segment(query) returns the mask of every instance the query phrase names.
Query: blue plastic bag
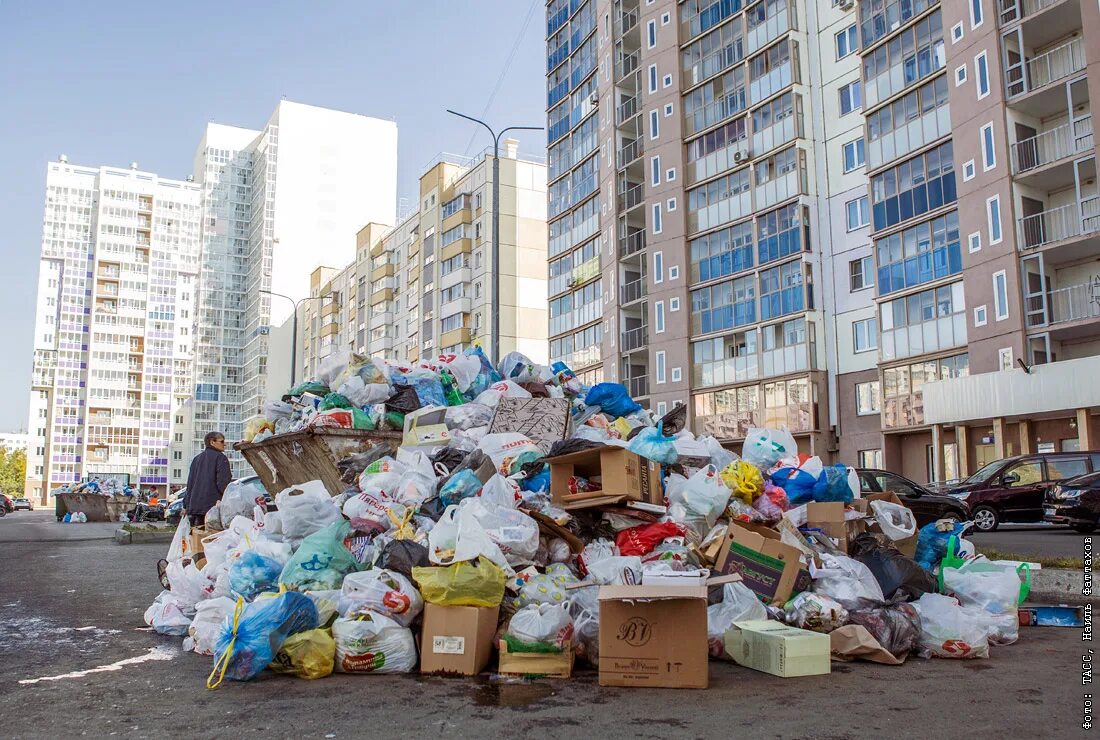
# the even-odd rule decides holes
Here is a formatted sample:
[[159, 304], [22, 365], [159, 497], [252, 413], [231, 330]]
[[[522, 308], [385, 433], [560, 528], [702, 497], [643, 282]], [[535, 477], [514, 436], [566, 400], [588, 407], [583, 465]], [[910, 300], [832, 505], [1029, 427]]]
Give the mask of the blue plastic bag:
[[446, 406], [446, 399], [442, 383], [438, 378], [425, 376], [416, 376], [410, 377], [396, 372], [391, 375], [391, 381], [393, 385], [407, 385], [412, 387], [416, 393], [422, 407], [427, 406], [435, 406], [442, 407]]
[[344, 539], [350, 534], [351, 528], [347, 520], [341, 519], [306, 537], [283, 569], [279, 577], [279, 584], [296, 591], [341, 589], [346, 573], [360, 570], [360, 564], [344, 545]]
[[230, 587], [232, 592], [248, 601], [252, 601], [259, 593], [270, 591], [277, 591], [279, 578], [283, 569], [283, 565], [273, 558], [262, 555], [254, 551], [246, 551], [241, 557], [234, 561], [229, 570]]
[[947, 554], [948, 544], [952, 537], [960, 537], [965, 529], [964, 523], [956, 523], [951, 530], [945, 532], [937, 531], [936, 522], [932, 522], [920, 528], [918, 535], [918, 539], [914, 558], [921, 566], [930, 571], [934, 571]]
[[286, 639], [290, 635], [318, 627], [319, 617], [316, 607], [310, 597], [294, 592], [286, 592], [277, 596], [246, 604], [240, 599], [233, 615], [224, 626], [216, 644], [214, 668], [207, 681], [207, 688], [216, 688], [225, 677], [240, 681], [250, 680], [264, 670], [272, 661]]
[[444, 507], [456, 505], [463, 499], [476, 496], [483, 486], [481, 481], [473, 470], [465, 469], [455, 474], [441, 487], [439, 495]]
[[466, 390], [465, 395], [468, 399], [474, 399], [478, 395], [489, 388], [491, 384], [504, 380], [497, 371], [479, 346], [468, 348], [464, 353], [467, 356], [476, 357], [480, 360], [481, 368], [468, 389]]
[[616, 418], [621, 417], [643, 409], [629, 395], [625, 387], [618, 383], [599, 383], [588, 390], [584, 401], [587, 406], [600, 406], [602, 412]]
[[648, 427], [644, 429], [633, 438], [627, 446], [628, 450], [648, 459], [664, 464], [675, 464], [679, 458], [672, 438], [664, 436], [660, 424], [656, 427]]
[[521, 489], [525, 491], [534, 492], [540, 492], [549, 491], [550, 485], [550, 469], [549, 465], [543, 465], [537, 474], [527, 477], [520, 481]]
[[819, 481], [808, 472], [798, 469], [782, 468], [771, 476], [772, 483], [779, 487], [783, 488], [787, 495], [790, 506], [794, 507], [814, 501], [814, 489]]
[[848, 482], [848, 474], [847, 467], [843, 465], [826, 466], [819, 476], [813, 488], [813, 500], [820, 503], [831, 502], [837, 502], [848, 503], [852, 501], [854, 495]]

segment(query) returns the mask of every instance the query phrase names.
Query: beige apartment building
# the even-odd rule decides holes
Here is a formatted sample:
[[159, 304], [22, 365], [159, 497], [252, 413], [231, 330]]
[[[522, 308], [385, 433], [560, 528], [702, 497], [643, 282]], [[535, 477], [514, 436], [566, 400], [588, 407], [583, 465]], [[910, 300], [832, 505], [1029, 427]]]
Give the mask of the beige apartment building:
[[[751, 425], [787, 425], [807, 452], [868, 467], [887, 467], [921, 481], [963, 476], [987, 459], [1026, 450], [1088, 448], [1095, 437], [1088, 391], [1065, 391], [1069, 359], [1091, 362], [1100, 301], [1096, 231], [1100, 227], [1089, 106], [1089, 67], [1100, 62], [1096, 4], [1086, 0], [968, 0], [947, 4], [922, 0], [551, 0], [547, 5], [550, 359], [567, 361], [586, 381], [617, 381], [658, 413], [685, 402], [696, 429], [736, 443]], [[1013, 405], [1022, 382], [1031, 406]]]
[[[392, 228], [370, 222], [357, 233], [357, 260], [340, 270], [322, 266], [311, 274], [310, 298], [300, 304], [297, 378], [312, 377], [326, 357], [340, 349], [350, 349], [365, 355], [413, 361], [458, 352], [477, 344], [493, 357], [490, 326], [494, 300], [492, 293], [492, 151], [471, 159], [441, 154], [419, 178], [419, 208]], [[500, 354], [518, 350], [538, 363], [547, 361], [546, 215], [546, 167], [543, 162], [519, 156], [517, 140], [503, 141], [500, 163]]]

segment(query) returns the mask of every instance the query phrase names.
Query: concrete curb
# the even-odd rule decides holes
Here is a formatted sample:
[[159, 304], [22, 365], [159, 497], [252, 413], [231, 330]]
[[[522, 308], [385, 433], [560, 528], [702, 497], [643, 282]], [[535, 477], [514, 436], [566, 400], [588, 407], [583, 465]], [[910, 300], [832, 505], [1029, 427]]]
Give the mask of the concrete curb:
[[170, 543], [174, 535], [174, 530], [154, 531], [130, 531], [120, 528], [115, 531], [114, 538], [117, 544], [137, 544]]
[[1100, 595], [1084, 596], [1082, 592], [1084, 585], [1084, 573], [1079, 570], [1045, 568], [1032, 573], [1031, 589], [1028, 601], [1037, 603], [1044, 602], [1077, 604], [1094, 603], [1100, 602]]

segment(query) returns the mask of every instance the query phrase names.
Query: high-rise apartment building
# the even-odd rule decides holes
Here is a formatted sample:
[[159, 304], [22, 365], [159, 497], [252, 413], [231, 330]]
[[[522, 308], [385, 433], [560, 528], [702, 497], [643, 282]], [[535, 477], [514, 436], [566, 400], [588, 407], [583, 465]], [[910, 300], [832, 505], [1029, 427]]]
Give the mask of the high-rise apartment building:
[[159, 178], [132, 165], [129, 169], [79, 167], [62, 158], [48, 166], [38, 297], [35, 313], [34, 360], [28, 426], [29, 432], [26, 493], [37, 504], [46, 506], [51, 489], [92, 477], [120, 477], [135, 485], [165, 493], [169, 482], [168, 461], [173, 408], [191, 395], [192, 346], [200, 247], [200, 188], [195, 184]]
[[[203, 260], [199, 299], [199, 328], [196, 343], [194, 401], [179, 410], [183, 429], [190, 430], [186, 440], [172, 456], [184, 462], [200, 450], [205, 433], [218, 430], [231, 440], [241, 439], [242, 421], [261, 411], [263, 402], [274, 393], [267, 385], [268, 339], [271, 326], [281, 323], [293, 310], [291, 303], [309, 296], [311, 272], [322, 264], [343, 264], [356, 256], [355, 233], [366, 222], [392, 223], [396, 207], [397, 126], [393, 122], [285, 101], [280, 102], [262, 131], [209, 123], [194, 159], [194, 179], [202, 190]], [[236, 475], [247, 471], [243, 459], [229, 451]], [[185, 479], [186, 465], [177, 470]]]
[[[341, 270], [321, 266], [311, 276], [311, 298], [300, 305], [297, 378], [314, 376], [324, 359], [337, 350], [348, 349], [374, 357], [414, 360], [459, 352], [476, 343], [494, 357], [491, 335], [492, 297], [492, 155], [488, 152], [473, 159], [443, 155], [428, 166], [419, 181], [419, 209], [392, 228], [371, 222], [358, 231], [356, 260]], [[500, 355], [517, 350], [539, 363], [547, 360], [546, 257], [546, 164], [517, 154], [518, 141], [504, 141], [500, 161]]]
[[847, 221], [848, 201], [866, 195], [859, 101], [858, 39], [849, 30], [855, 14], [829, 1], [786, 0], [742, 1], [556, 0], [547, 6], [551, 359], [565, 359], [587, 380], [617, 381], [660, 414], [679, 403], [688, 404], [696, 430], [737, 441], [751, 425], [787, 425], [807, 450], [827, 457], [834, 453], [835, 313], [873, 312], [869, 297], [836, 303], [830, 284], [839, 279], [833, 252], [869, 253], [863, 224]]

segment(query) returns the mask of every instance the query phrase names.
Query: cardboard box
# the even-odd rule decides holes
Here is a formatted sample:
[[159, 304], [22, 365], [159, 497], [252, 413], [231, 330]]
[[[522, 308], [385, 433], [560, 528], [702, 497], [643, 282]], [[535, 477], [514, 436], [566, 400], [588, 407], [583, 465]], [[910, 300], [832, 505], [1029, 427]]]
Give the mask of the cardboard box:
[[[551, 480], [550, 488], [553, 502], [567, 509], [573, 504], [596, 498], [607, 498], [609, 503], [618, 503], [617, 499], [635, 500], [658, 505], [663, 504], [664, 496], [661, 483], [661, 465], [620, 447], [611, 445], [545, 459], [550, 464]], [[569, 493], [568, 480], [574, 476], [600, 480], [601, 490], [575, 494]]]
[[[881, 529], [873, 519], [873, 512], [870, 506], [870, 501], [877, 500], [888, 501], [902, 506], [906, 506], [895, 493], [891, 492], [875, 493], [866, 494], [862, 498], [853, 500], [852, 506], [870, 518], [863, 522], [861, 531], [869, 531], [875, 533], [881, 533]], [[916, 546], [919, 533], [919, 527], [917, 532], [910, 537], [900, 540], [893, 541], [894, 546], [903, 554], [910, 558], [915, 557]]]
[[427, 407], [417, 410], [405, 415], [402, 442], [402, 446], [410, 447], [421, 446], [442, 446], [448, 444], [451, 440], [451, 433], [445, 423], [446, 408]]
[[421, 645], [421, 673], [445, 673], [471, 676], [479, 673], [488, 665], [495, 637], [500, 607], [444, 606], [428, 603], [424, 605]]
[[215, 533], [200, 527], [191, 527], [188, 539], [188, 548], [185, 555], [193, 558], [204, 551], [204, 546], [201, 540]]
[[599, 681], [600, 686], [689, 688], [708, 688], [707, 586], [600, 586]]
[[642, 586], [692, 586], [707, 585], [711, 572], [705, 568], [697, 571], [642, 571]]
[[727, 655], [740, 665], [784, 678], [791, 677], [830, 674], [831, 669], [831, 641], [828, 635], [800, 629], [769, 620], [751, 620], [735, 623], [725, 634], [724, 642]]
[[840, 502], [831, 502], [825, 503], [809, 502], [807, 506], [807, 527], [819, 529], [830, 538], [836, 542], [836, 546], [843, 552], [847, 553], [848, 537], [847, 525], [845, 519], [845, 504]]
[[761, 525], [732, 522], [717, 558], [715, 571], [719, 574], [738, 573], [746, 584], [766, 604], [782, 605], [795, 593], [808, 589], [810, 585], [810, 574], [802, 564], [800, 550], [780, 541], [780, 535], [772, 529]]
[[535, 675], [558, 678], [570, 678], [574, 662], [574, 651], [570, 642], [562, 653], [509, 653], [506, 640], [499, 640], [499, 662], [498, 673], [503, 675], [520, 676]]

